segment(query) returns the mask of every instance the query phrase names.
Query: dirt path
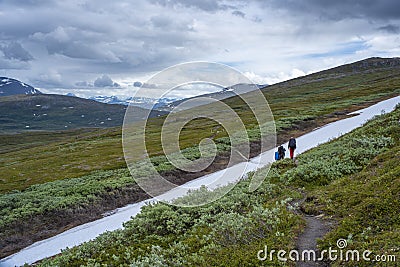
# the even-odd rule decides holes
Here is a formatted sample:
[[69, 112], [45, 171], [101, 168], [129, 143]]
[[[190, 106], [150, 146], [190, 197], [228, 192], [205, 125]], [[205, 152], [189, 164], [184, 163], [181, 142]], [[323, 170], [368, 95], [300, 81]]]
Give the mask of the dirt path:
[[[306, 222], [306, 226], [304, 230], [299, 237], [297, 241], [296, 248], [299, 252], [301, 260], [302, 251], [312, 250], [317, 252], [317, 259], [319, 255], [317, 248], [317, 239], [321, 238], [328, 232], [330, 228], [327, 222], [323, 220], [321, 216], [303, 215]], [[297, 262], [296, 266], [298, 267], [329, 266], [327, 263], [319, 261], [309, 261], [306, 255], [305, 261], [301, 261]]]

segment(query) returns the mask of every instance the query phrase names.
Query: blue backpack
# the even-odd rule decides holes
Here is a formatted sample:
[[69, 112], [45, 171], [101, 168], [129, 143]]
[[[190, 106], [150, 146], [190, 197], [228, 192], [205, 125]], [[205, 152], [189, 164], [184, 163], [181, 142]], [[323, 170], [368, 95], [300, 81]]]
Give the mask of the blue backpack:
[[279, 153], [277, 150], [275, 153], [275, 160], [279, 160], [280, 158]]

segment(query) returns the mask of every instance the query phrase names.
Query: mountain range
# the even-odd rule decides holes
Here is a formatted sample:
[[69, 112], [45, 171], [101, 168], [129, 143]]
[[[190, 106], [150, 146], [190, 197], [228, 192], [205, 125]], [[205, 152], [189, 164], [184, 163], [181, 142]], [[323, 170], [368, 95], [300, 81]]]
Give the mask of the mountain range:
[[92, 96], [94, 97], [89, 97], [88, 99], [97, 101], [102, 103], [111, 104], [130, 105], [148, 109], [158, 109], [158, 108], [169, 104], [175, 101], [182, 99], [183, 98], [173, 97], [169, 97], [157, 99], [153, 98], [143, 97], [134, 97], [120, 98], [116, 96]]
[[[97, 96], [86, 99], [77, 97], [71, 93], [66, 95], [44, 94], [38, 90], [31, 86], [18, 80], [6, 77], [0, 77], [0, 133], [9, 133], [25, 131], [31, 131], [66, 130], [82, 128], [102, 128], [118, 126], [122, 125], [127, 105], [135, 106], [136, 112], [137, 120], [145, 119], [145, 115], [148, 109], [153, 109], [149, 117], [155, 117], [164, 115], [168, 113], [185, 100], [177, 97], [169, 97], [158, 99], [143, 97], [129, 97], [122, 100], [116, 96]], [[201, 97], [211, 98], [219, 100], [234, 96], [238, 94], [260, 88], [256, 85], [252, 85], [238, 84], [218, 92], [188, 98], [191, 99], [203, 99]]]
[[[224, 88], [220, 91], [191, 97], [187, 98], [171, 97], [167, 97], [158, 99], [145, 97], [136, 97], [120, 98], [116, 96], [99, 96], [89, 97], [90, 100], [94, 100], [102, 103], [113, 104], [129, 105], [136, 106], [148, 109], [155, 109], [170, 112], [173, 108], [177, 106], [181, 103], [189, 99], [194, 100], [192, 99], [207, 98], [212, 98], [217, 100], [221, 100], [241, 94], [260, 88], [266, 87], [268, 85], [244, 84], [237, 84], [230, 87]], [[74, 95], [70, 93], [69, 95]]]

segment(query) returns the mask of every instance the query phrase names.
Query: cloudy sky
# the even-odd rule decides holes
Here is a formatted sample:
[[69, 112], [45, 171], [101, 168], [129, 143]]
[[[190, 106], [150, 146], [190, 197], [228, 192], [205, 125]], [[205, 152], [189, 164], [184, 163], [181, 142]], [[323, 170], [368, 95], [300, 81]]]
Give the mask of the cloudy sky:
[[95, 0], [90, 1], [80, 0], [57, 1], [45, 0], [0, 0], [0, 75], [15, 78], [30, 84], [47, 93], [64, 93], [71, 92], [81, 96], [101, 95], [130, 95], [137, 85], [145, 81], [155, 73], [172, 65], [189, 61], [209, 61], [226, 64], [239, 70], [256, 83], [269, 84], [373, 56], [388, 57], [400, 56], [400, 0], [273, 0], [269, 1], [257, 0], [222, 1], [216, 0], [148, 0], [123, 1]]

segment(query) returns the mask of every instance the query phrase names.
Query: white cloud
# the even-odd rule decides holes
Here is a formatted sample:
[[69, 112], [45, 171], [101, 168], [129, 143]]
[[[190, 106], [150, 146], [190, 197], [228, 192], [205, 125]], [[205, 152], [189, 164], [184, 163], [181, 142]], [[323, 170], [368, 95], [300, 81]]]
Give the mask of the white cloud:
[[[22, 1], [0, 1], [0, 10], [14, 10], [1, 13], [0, 33], [4, 40], [20, 44], [26, 53], [14, 49], [7, 55], [0, 53], [0, 69], [7, 69], [7, 75], [20, 79], [51, 91], [57, 88], [64, 88], [70, 91], [81, 89], [77, 84], [91, 84], [105, 72], [123, 88], [129, 88], [136, 81], [145, 82], [144, 77], [178, 63], [198, 60], [225, 63], [243, 72], [256, 83], [269, 84], [371, 56], [398, 56], [400, 14], [397, 1], [379, 1], [357, 8], [356, 4], [340, 0], [325, 5], [318, 1], [255, 1], [239, 0], [235, 1], [213, 0], [201, 1], [183, 0], [93, 1], [35, 1], [35, 5]], [[95, 94], [99, 88], [88, 87], [84, 94]], [[23, 63], [12, 57], [13, 52], [15, 57], [27, 60]]]
[[388, 36], [375, 36], [366, 42], [367, 45], [370, 46], [370, 49], [376, 51], [384, 51], [388, 54], [395, 55], [400, 55], [400, 36], [398, 35], [390, 35]]
[[48, 70], [45, 72], [43, 72], [37, 76], [36, 81], [39, 85], [41, 87], [56, 87], [63, 86], [63, 84], [62, 75], [55, 70]]
[[271, 82], [269, 78], [264, 76], [259, 75], [253, 72], [244, 72], [244, 75], [248, 78], [255, 84], [263, 85], [264, 84], [269, 84]]
[[296, 69], [292, 69], [289, 73], [285, 72], [281, 72], [273, 74], [265, 74], [265, 76], [263, 76], [256, 74], [252, 72], [246, 72], [243, 74], [256, 84], [261, 84], [259, 85], [267, 84], [269, 85], [283, 81], [295, 78], [306, 75], [307, 74], [303, 71], [295, 68]]

